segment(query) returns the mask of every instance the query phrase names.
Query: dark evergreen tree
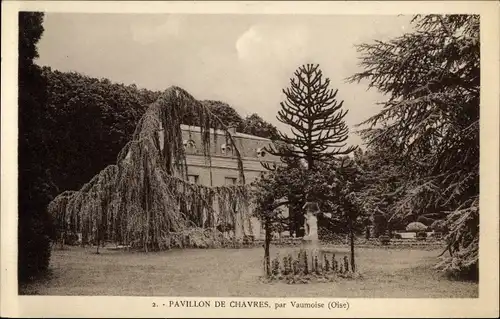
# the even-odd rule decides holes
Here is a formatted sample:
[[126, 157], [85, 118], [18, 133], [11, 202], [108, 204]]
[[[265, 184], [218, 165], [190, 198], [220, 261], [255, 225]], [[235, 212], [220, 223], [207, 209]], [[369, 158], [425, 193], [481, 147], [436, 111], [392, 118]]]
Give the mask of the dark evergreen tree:
[[405, 174], [397, 191], [401, 194], [391, 206], [394, 214], [405, 217], [411, 212], [441, 214], [445, 215], [449, 233], [447, 237], [450, 256], [445, 257], [439, 267], [453, 274], [476, 278], [478, 274], [479, 227], [479, 156], [480, 46], [480, 20], [478, 15], [426, 15], [413, 18], [414, 31], [388, 41], [380, 41], [359, 45], [360, 65], [365, 70], [350, 77], [351, 81], [367, 80], [369, 87], [374, 87], [387, 96], [382, 110], [362, 123], [366, 127], [361, 131], [365, 141], [372, 145], [388, 145], [397, 157], [398, 169]]
[[270, 153], [274, 155], [304, 159], [307, 163], [309, 169], [314, 169], [314, 162], [328, 160], [335, 156], [348, 154], [356, 149], [352, 146], [346, 147], [349, 130], [343, 119], [348, 111], [342, 109], [343, 101], [337, 102], [336, 97], [338, 90], [334, 91], [329, 88], [330, 80], [324, 77], [319, 65], [308, 64], [300, 67], [294, 73], [295, 77], [290, 79], [290, 87], [283, 91], [287, 100], [281, 103], [281, 109], [278, 113], [277, 119], [281, 122], [290, 126], [293, 136], [291, 137], [279, 131], [280, 140], [291, 147], [279, 150], [271, 149]]
[[43, 13], [35, 12], [19, 12], [19, 63], [18, 67], [19, 73], [18, 98], [19, 109], [18, 170], [18, 269], [19, 283], [22, 283], [48, 268], [50, 257], [50, 220], [45, 209], [50, 199], [49, 194], [54, 190], [55, 186], [52, 181], [51, 173], [45, 165], [50, 153], [47, 147], [47, 137], [43, 127], [46, 105], [45, 82], [37, 65], [32, 62], [38, 55], [36, 45], [43, 33]]

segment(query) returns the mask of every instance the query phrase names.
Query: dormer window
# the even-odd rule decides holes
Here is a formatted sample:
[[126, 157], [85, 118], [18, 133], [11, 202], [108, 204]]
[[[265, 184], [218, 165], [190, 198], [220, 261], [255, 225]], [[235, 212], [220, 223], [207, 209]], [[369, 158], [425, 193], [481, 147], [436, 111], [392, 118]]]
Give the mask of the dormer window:
[[222, 144], [221, 146], [221, 150], [223, 154], [230, 155], [232, 154], [232, 149], [231, 145], [227, 144]]
[[257, 151], [257, 157], [261, 157], [260, 158], [265, 156], [266, 154], [266, 152], [264, 148], [258, 148]]
[[184, 140], [183, 143], [185, 149], [189, 151], [192, 151], [196, 150], [196, 145], [194, 141], [192, 140]]

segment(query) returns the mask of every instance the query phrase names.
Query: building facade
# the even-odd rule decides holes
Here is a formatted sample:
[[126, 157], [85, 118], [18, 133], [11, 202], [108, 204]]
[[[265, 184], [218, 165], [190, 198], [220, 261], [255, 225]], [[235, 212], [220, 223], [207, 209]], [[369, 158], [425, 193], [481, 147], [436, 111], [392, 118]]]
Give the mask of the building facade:
[[[268, 153], [263, 149], [272, 143], [269, 139], [237, 132], [234, 128], [230, 130], [233, 137], [235, 145], [232, 145], [226, 138], [225, 132], [220, 130], [215, 131], [211, 130], [211, 140], [214, 141], [214, 136], [218, 136], [216, 142], [211, 142], [211, 161], [208, 163], [203, 153], [200, 128], [192, 126], [182, 125], [183, 142], [186, 149], [186, 157], [188, 168], [188, 177], [191, 182], [206, 186], [220, 186], [237, 184], [239, 173], [235, 147], [239, 150], [243, 164], [243, 168], [246, 184], [251, 183], [267, 170], [261, 164], [262, 161], [279, 164], [281, 159]], [[261, 239], [263, 235], [263, 231], [260, 222], [257, 218], [249, 216], [249, 220], [244, 221], [243, 231], [245, 235], [252, 236], [257, 239]], [[284, 213], [287, 214], [286, 207]]]

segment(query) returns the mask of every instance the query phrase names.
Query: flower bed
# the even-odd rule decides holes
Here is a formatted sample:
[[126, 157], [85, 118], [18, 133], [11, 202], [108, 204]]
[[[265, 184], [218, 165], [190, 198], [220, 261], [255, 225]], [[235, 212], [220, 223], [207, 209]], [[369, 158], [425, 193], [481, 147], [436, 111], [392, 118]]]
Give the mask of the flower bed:
[[301, 249], [296, 255], [291, 253], [281, 258], [277, 255], [271, 262], [271, 268], [264, 278], [264, 281], [271, 282], [276, 281], [285, 282], [289, 284], [303, 284], [313, 282], [329, 282], [334, 281], [338, 278], [360, 278], [359, 273], [353, 272], [347, 256], [337, 259], [335, 253], [331, 253], [319, 251], [305, 250]]

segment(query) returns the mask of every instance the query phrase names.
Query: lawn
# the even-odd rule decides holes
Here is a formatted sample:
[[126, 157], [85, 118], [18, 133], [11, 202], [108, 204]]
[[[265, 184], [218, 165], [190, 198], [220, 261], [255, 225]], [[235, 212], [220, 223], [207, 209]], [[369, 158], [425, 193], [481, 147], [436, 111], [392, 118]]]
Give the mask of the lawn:
[[[451, 281], [432, 268], [441, 250], [364, 248], [358, 248], [356, 252], [358, 268], [364, 278], [359, 279], [340, 279], [336, 282], [307, 284], [261, 283], [263, 248], [233, 249], [190, 249], [151, 253], [117, 251], [102, 249], [98, 256], [93, 248], [69, 247], [64, 250], [55, 249], [52, 254], [50, 274], [45, 278], [22, 288], [22, 294], [61, 295], [155, 296], [174, 296], [241, 297], [245, 296], [264, 297], [319, 297], [402, 298], [471, 298], [478, 297], [478, 284], [470, 282]], [[280, 252], [284, 253], [292, 248], [273, 248], [272, 253]], [[337, 257], [347, 253], [347, 248], [338, 248]]]

